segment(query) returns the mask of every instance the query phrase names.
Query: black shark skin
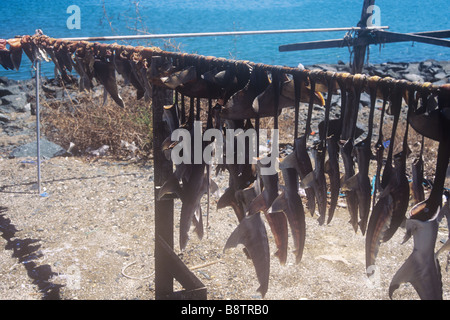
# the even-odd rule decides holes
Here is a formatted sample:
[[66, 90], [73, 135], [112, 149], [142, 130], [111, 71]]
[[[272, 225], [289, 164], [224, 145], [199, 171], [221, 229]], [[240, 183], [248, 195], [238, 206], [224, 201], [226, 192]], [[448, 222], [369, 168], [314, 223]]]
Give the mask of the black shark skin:
[[93, 66], [95, 76], [104, 87], [105, 91], [109, 93], [111, 97], [120, 107], [124, 108], [125, 106], [123, 101], [119, 94], [116, 79], [115, 72], [115, 68], [113, 63], [96, 59]]
[[[344, 111], [343, 127], [341, 135], [340, 150], [344, 166], [344, 175], [342, 181], [344, 182], [355, 175], [354, 164], [352, 152], [353, 152], [354, 140], [355, 139], [354, 134], [356, 130], [356, 124], [359, 106], [359, 97], [361, 88], [353, 86], [346, 91], [341, 87], [342, 95], [347, 94], [345, 112]], [[358, 229], [358, 198], [355, 190], [349, 189], [343, 189], [346, 195], [347, 206], [350, 216], [350, 223], [353, 227], [356, 233]]]
[[[377, 88], [375, 84], [370, 89], [370, 108], [368, 128], [367, 137], [363, 140], [354, 146], [354, 152], [356, 156], [358, 168], [358, 173], [347, 181], [346, 180], [347, 187], [355, 191], [358, 199], [359, 217], [360, 218], [359, 225], [361, 231], [363, 235], [365, 234], [367, 222], [369, 215], [371, 203], [371, 185], [369, 177], [369, 173], [370, 159], [372, 158], [371, 143], [372, 139], [373, 121], [376, 99]], [[377, 76], [374, 80], [380, 80]]]
[[270, 252], [267, 234], [263, 221], [262, 221], [260, 213], [255, 213], [255, 214], [247, 216], [243, 219], [232, 233], [225, 244], [224, 253], [227, 249], [237, 247], [238, 244], [243, 244], [247, 250], [253, 263], [260, 286], [257, 290], [260, 292], [263, 298], [267, 292], [268, 288], [270, 269]]
[[438, 224], [436, 220], [422, 221], [410, 219], [406, 222], [406, 231], [413, 235], [414, 241], [414, 246], [413, 251], [401, 268], [397, 271], [392, 280], [389, 287], [389, 297], [392, 299], [394, 291], [399, 288], [402, 283], [410, 282], [419, 295], [420, 299], [425, 300], [442, 300], [442, 284], [439, 263], [435, 258], [434, 250], [438, 228]]
[[[437, 211], [442, 202], [442, 196], [446, 173], [450, 156], [450, 129], [449, 131], [450, 119], [448, 113], [450, 106], [450, 85], [439, 94], [439, 121], [435, 122], [434, 115], [430, 118], [424, 117], [422, 121], [426, 122], [420, 125], [423, 129], [432, 124], [437, 124], [438, 127], [426, 129], [421, 134], [433, 136], [439, 141], [438, 155], [435, 173], [435, 178], [432, 191], [427, 199], [414, 205], [410, 211], [406, 222], [407, 232], [405, 239], [408, 239], [412, 235], [414, 239], [414, 249], [412, 253], [395, 275], [390, 284], [389, 293], [391, 298], [394, 291], [399, 287], [401, 283], [410, 282], [418, 293], [421, 299], [431, 299], [435, 300], [442, 299], [442, 286], [439, 263], [437, 261], [434, 252], [438, 228], [437, 220], [440, 213]], [[431, 130], [433, 134], [429, 134], [426, 130]], [[448, 246], [448, 242], [443, 246]]]
[[[409, 184], [406, 175], [406, 161], [408, 149], [407, 141], [408, 133], [408, 125], [406, 128], [403, 143], [403, 150], [394, 157], [395, 166], [390, 168], [390, 176], [387, 184], [380, 196], [373, 210], [368, 226], [366, 238], [366, 266], [367, 268], [375, 264], [375, 261], [381, 241], [385, 242], [389, 241], [403, 221], [408, 207], [409, 197]], [[395, 124], [399, 116], [400, 108], [394, 110], [394, 124], [393, 133], [395, 130]], [[408, 115], [411, 113], [408, 110]], [[390, 148], [391, 153], [393, 148]]]
[[282, 211], [286, 214], [291, 230], [294, 246], [294, 252], [296, 259], [296, 263], [300, 262], [302, 258], [306, 235], [306, 226], [304, 209], [300, 195], [298, 193], [298, 174], [296, 168], [297, 164], [297, 160], [294, 153], [290, 153], [280, 164], [280, 166], [285, 184], [284, 188], [280, 195], [276, 198], [272, 204], [271, 211]]

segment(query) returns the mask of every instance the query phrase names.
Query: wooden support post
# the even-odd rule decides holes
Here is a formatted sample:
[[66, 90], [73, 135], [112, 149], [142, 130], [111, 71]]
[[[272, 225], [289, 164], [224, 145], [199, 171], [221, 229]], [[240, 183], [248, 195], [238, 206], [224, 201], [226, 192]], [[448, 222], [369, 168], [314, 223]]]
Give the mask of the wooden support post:
[[[169, 134], [165, 129], [166, 127], [163, 122], [163, 106], [173, 104], [173, 91], [154, 85], [152, 89], [153, 135], [154, 180], [155, 240], [155, 297], [157, 300], [170, 299], [207, 299], [207, 290], [203, 283], [191, 272], [173, 250], [174, 246], [174, 239], [173, 235], [174, 231], [174, 202], [173, 197], [163, 197], [158, 200], [158, 193], [160, 188], [173, 172], [172, 162], [166, 159], [161, 149], [162, 143]], [[158, 69], [162, 62], [163, 57], [157, 56], [153, 56], [151, 62], [153, 68]], [[175, 293], [173, 287], [175, 278], [186, 289]]]
[[[173, 248], [174, 240], [173, 241], [174, 204], [173, 199], [165, 199], [157, 200], [158, 193], [159, 189], [162, 185], [173, 172], [172, 163], [165, 158], [161, 149], [162, 143], [167, 135], [163, 121], [163, 106], [172, 103], [172, 98], [171, 91], [157, 86], [153, 86], [152, 93], [153, 133], [154, 182], [154, 190], [155, 234], [155, 239], [161, 238], [171, 248]], [[168, 270], [170, 262], [160, 241], [155, 241], [155, 299], [163, 299], [169, 296], [173, 293], [173, 276]], [[161, 57], [152, 57], [152, 64], [160, 64], [162, 59]]]
[[[351, 73], [354, 74], [358, 73], [362, 73], [366, 52], [367, 45], [355, 45], [353, 48], [353, 60]], [[370, 17], [371, 13], [367, 13], [368, 7], [375, 4], [375, 0], [364, 0], [361, 16], [361, 19], [357, 26], [363, 28], [362, 30], [357, 31], [358, 38], [364, 36], [367, 32], [367, 30], [363, 30], [367, 27], [367, 19]]]
[[175, 299], [192, 300], [207, 300], [207, 289], [201, 281], [195, 276], [166, 242], [160, 237], [156, 239], [156, 243], [164, 250], [164, 255], [170, 262], [166, 268], [166, 271], [181, 284], [185, 290], [174, 292], [169, 296], [163, 297], [162, 298], [170, 299], [177, 300]]

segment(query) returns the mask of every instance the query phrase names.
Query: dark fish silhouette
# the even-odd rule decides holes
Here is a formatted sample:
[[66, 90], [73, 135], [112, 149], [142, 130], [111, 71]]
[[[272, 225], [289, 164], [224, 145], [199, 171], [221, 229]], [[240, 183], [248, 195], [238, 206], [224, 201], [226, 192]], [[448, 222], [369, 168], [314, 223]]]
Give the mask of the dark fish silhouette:
[[[332, 83], [334, 83], [331, 80], [328, 89], [328, 93], [325, 105], [325, 118], [321, 127], [319, 125], [319, 141], [313, 149], [313, 155], [315, 163], [314, 171], [302, 181], [303, 186], [307, 185], [310, 179], [314, 186], [314, 191], [318, 204], [319, 217], [318, 221], [320, 226], [325, 222], [327, 201], [327, 188], [325, 174], [325, 162], [326, 144], [328, 133], [332, 94], [334, 90]], [[315, 83], [310, 86], [315, 88]]]
[[54, 73], [56, 79], [58, 71], [60, 75], [64, 82], [68, 83], [72, 82], [67, 73], [67, 68], [66, 68], [64, 63], [59, 63], [61, 62], [57, 57], [55, 47], [55, 41], [51, 39], [52, 43], [46, 43], [48, 44], [42, 48], [51, 59], [55, 66]]
[[[300, 138], [296, 138], [294, 142], [294, 152], [296, 156], [298, 163], [297, 172], [301, 180], [306, 178], [305, 177], [313, 171], [312, 163], [307, 150], [306, 144], [307, 136], [303, 134]], [[316, 205], [315, 192], [313, 187], [307, 187], [305, 190], [307, 200], [306, 205], [312, 217], [314, 214]]]
[[11, 58], [11, 53], [6, 47], [7, 41], [3, 39], [1, 39], [0, 42], [0, 64], [7, 70], [13, 70], [14, 68], [14, 64]]
[[[394, 174], [389, 183], [380, 195], [380, 196], [373, 210], [368, 223], [366, 238], [366, 267], [368, 268], [374, 265], [381, 241], [387, 242], [390, 239], [404, 218], [408, 203], [409, 197], [409, 188], [407, 180], [405, 185], [405, 180], [400, 168], [396, 168]], [[396, 165], [401, 166], [402, 161], [399, 157], [395, 157], [397, 161]]]
[[118, 73], [122, 75], [126, 82], [129, 82], [136, 90], [136, 97], [138, 101], [144, 96], [145, 92], [145, 88], [141, 84], [137, 78], [135, 73], [133, 72], [132, 67], [130, 60], [130, 54], [126, 48], [121, 47], [115, 50], [113, 61], [116, 69]]
[[294, 245], [294, 252], [296, 259], [296, 263], [300, 262], [302, 258], [306, 235], [306, 231], [305, 214], [301, 198], [298, 192], [298, 187], [299, 183], [297, 169], [296, 169], [298, 165], [295, 153], [291, 153], [280, 163], [280, 167], [285, 185], [280, 195], [276, 198], [272, 204], [270, 211], [282, 211], [286, 214], [290, 227]]
[[[153, 80], [157, 82], [160, 78], [155, 78], [155, 74], [160, 75], [160, 68], [156, 67], [154, 63], [151, 63], [138, 52], [133, 52], [130, 57], [130, 63], [133, 75], [140, 84], [140, 88], [144, 88], [144, 101], [150, 101], [152, 94], [152, 89], [151, 84]], [[166, 68], [166, 64], [162, 62], [163, 68]]]
[[14, 38], [12, 39], [6, 40], [10, 47], [9, 49], [11, 61], [13, 66], [16, 71], [18, 71], [20, 67], [22, 56], [22, 51], [21, 38]]
[[174, 195], [181, 199], [182, 203], [180, 218], [180, 237], [179, 242], [181, 250], [184, 250], [189, 239], [189, 231], [193, 221], [195, 225], [195, 231], [200, 238], [203, 236], [203, 226], [200, 203], [202, 197], [209, 192], [213, 193], [218, 190], [218, 185], [205, 174], [205, 164], [179, 164], [170, 178], [163, 183], [158, 193], [158, 200], [167, 195]]
[[[375, 82], [371, 82], [370, 93], [370, 108], [368, 128], [367, 137], [363, 140], [354, 146], [354, 152], [356, 156], [358, 167], [358, 173], [344, 182], [345, 188], [350, 189], [355, 191], [358, 199], [359, 217], [360, 218], [359, 225], [361, 231], [363, 235], [365, 234], [367, 222], [369, 215], [371, 203], [371, 185], [369, 177], [369, 171], [370, 159], [372, 158], [371, 143], [372, 139], [373, 121], [376, 99], [377, 87]], [[373, 81], [381, 79], [378, 76]]]
[[385, 109], [386, 111], [386, 105], [388, 101], [388, 88], [384, 87], [383, 90], [383, 103], [380, 117], [379, 130], [378, 140], [375, 144], [375, 158], [377, 165], [375, 179], [375, 183], [373, 195], [372, 207], [374, 207], [377, 199], [377, 194], [381, 189], [381, 170], [383, 162], [384, 146], [383, 142], [384, 138], [382, 128], [383, 128]]
[[[352, 156], [353, 150], [358, 113], [360, 96], [362, 88], [361, 85], [362, 84], [359, 75], [355, 75], [353, 85], [349, 88], [341, 87], [341, 95], [347, 95], [346, 100], [346, 104], [343, 116], [343, 124], [341, 136], [340, 147], [341, 154], [344, 166], [344, 174], [341, 184], [355, 175], [353, 155]], [[350, 216], [350, 222], [356, 233], [358, 229], [358, 198], [355, 190], [350, 189], [345, 190], [347, 205]]]
[[261, 167], [266, 166], [262, 164], [260, 159], [256, 165], [259, 178], [262, 182], [263, 187], [261, 193], [252, 200], [248, 208], [248, 215], [253, 215], [260, 212], [264, 213], [273, 234], [277, 248], [277, 252], [274, 254], [278, 257], [281, 264], [285, 264], [287, 256], [288, 238], [287, 218], [284, 212], [280, 210], [269, 210], [271, 207], [274, 201], [278, 196], [278, 186], [279, 184], [278, 173], [272, 174], [261, 174]]
[[393, 293], [403, 283], [410, 282], [419, 295], [422, 300], [442, 300], [442, 283], [439, 262], [436, 260], [434, 252], [438, 228], [438, 224], [436, 220], [421, 221], [413, 219], [408, 219], [406, 223], [407, 232], [413, 236], [414, 240], [414, 246], [413, 251], [401, 268], [397, 271], [392, 280], [389, 287], [389, 296], [392, 300]]
[[92, 81], [94, 77], [94, 57], [92, 53], [88, 50], [83, 47], [79, 47], [81, 48], [76, 49], [75, 53], [71, 62], [73, 67], [80, 77], [79, 82], [79, 86], [81, 92], [85, 90], [90, 91], [93, 87], [93, 83]]
[[314, 170], [311, 172], [301, 180], [300, 186], [305, 189], [311, 187], [314, 189], [314, 193], [317, 203], [318, 210], [319, 214], [319, 220], [318, 218], [319, 225], [322, 225], [325, 221], [327, 205], [327, 192], [326, 185], [324, 161], [325, 157], [325, 149], [320, 145], [316, 145], [312, 150], [315, 166]]
[[251, 215], [261, 211], [266, 212], [268, 211], [273, 202], [278, 196], [278, 187], [279, 181], [277, 173], [269, 175], [270, 174], [261, 174], [261, 169], [264, 165], [261, 164], [261, 160], [258, 160], [257, 167], [258, 176], [262, 181], [263, 188], [261, 192], [252, 202], [249, 207], [248, 214]]
[[[418, 203], [410, 210], [406, 224], [407, 230], [404, 242], [412, 235], [414, 238], [414, 250], [404, 264], [397, 272], [391, 282], [389, 292], [391, 298], [394, 291], [399, 287], [401, 283], [410, 282], [418, 293], [421, 299], [442, 299], [442, 287], [439, 262], [436, 259], [437, 257], [434, 252], [438, 228], [437, 220], [442, 213], [437, 211], [442, 202], [442, 197], [446, 174], [447, 169], [450, 156], [450, 137], [449, 133], [450, 117], [447, 117], [450, 103], [449, 86], [447, 90], [442, 90], [439, 95], [439, 115], [440, 121], [436, 122], [434, 118], [423, 117], [422, 129], [429, 125], [437, 123], [438, 127], [432, 129], [434, 133], [440, 133], [434, 137], [439, 140], [438, 156], [436, 165], [435, 176], [432, 191], [427, 199]], [[444, 249], [449, 246], [448, 241], [443, 247]]]
[[242, 89], [233, 94], [225, 104], [220, 115], [223, 119], [240, 120], [254, 118], [258, 117], [258, 113], [255, 112], [252, 106], [254, 99], [268, 87], [270, 83], [267, 73], [259, 67], [255, 67], [251, 71], [249, 80], [246, 86]]
[[273, 211], [265, 213], [266, 220], [267, 220], [272, 233], [274, 235], [274, 239], [277, 249], [274, 255], [278, 258], [281, 265], [285, 265], [287, 260], [288, 242], [288, 226], [286, 216], [284, 211]]
[[[294, 138], [294, 152], [296, 156], [297, 162], [297, 172], [302, 182], [313, 170], [311, 160], [308, 153], [307, 146], [307, 140], [311, 132], [311, 121], [313, 105], [314, 105], [313, 99], [310, 99], [309, 101], [307, 118], [305, 126], [305, 131], [303, 135], [298, 138]], [[306, 206], [310, 212], [311, 216], [313, 216], [315, 212], [316, 202], [315, 188], [313, 186], [310, 186], [305, 188], [305, 192], [307, 200]], [[298, 101], [302, 100], [301, 99], [301, 79], [294, 79], [296, 99]], [[315, 90], [315, 83], [311, 81], [311, 89], [310, 94], [312, 95]], [[310, 183], [303, 183], [306, 185], [310, 184], [312, 185], [314, 180], [312, 175], [310, 177]]]
[[25, 51], [25, 53], [31, 62], [34, 63], [35, 59], [36, 59], [35, 46], [33, 42], [31, 40], [31, 36], [27, 35], [26, 35], [22, 37], [21, 38], [21, 46], [24, 53]]
[[[330, 202], [328, 210], [328, 214], [327, 225], [331, 222], [334, 215], [336, 209], [339, 196], [340, 188], [340, 179], [339, 156], [339, 151], [338, 138], [340, 134], [337, 130], [332, 134], [329, 129], [329, 138], [327, 138], [327, 144], [328, 160], [325, 164], [325, 172], [328, 174], [330, 183]], [[333, 120], [331, 120], [329, 128], [333, 127], [332, 126]]]
[[[246, 157], [243, 163], [237, 164], [237, 135], [234, 138], [234, 145], [235, 149], [233, 161], [229, 161], [225, 158], [224, 161], [224, 165], [220, 166], [220, 170], [226, 169], [229, 173], [229, 185], [228, 187], [218, 201], [217, 206], [217, 210], [228, 206], [232, 207], [239, 221], [240, 221], [244, 218], [246, 211], [243, 205], [245, 204], [236, 198], [242, 196], [240, 192], [251, 186], [257, 177], [251, 163], [248, 152], [244, 153]], [[245, 129], [245, 125], [237, 120], [226, 120], [235, 128], [240, 128]], [[248, 145], [246, 145], [245, 150], [248, 150]], [[226, 156], [226, 152], [224, 152], [224, 158]], [[227, 148], [226, 142], [224, 145]], [[246, 200], [252, 200], [250, 197], [249, 199]], [[248, 203], [244, 206], [247, 207]]]
[[255, 213], [255, 214], [247, 216], [243, 219], [232, 233], [225, 244], [224, 253], [227, 249], [237, 247], [238, 244], [243, 244], [247, 250], [253, 263], [260, 286], [257, 290], [260, 292], [263, 298], [267, 292], [268, 288], [270, 269], [270, 252], [266, 229], [259, 213]]
[[[112, 62], [96, 59], [95, 58], [93, 67], [94, 71], [94, 75], [97, 80], [103, 85], [106, 92], [108, 92], [111, 97], [120, 107], [124, 108], [125, 106], [123, 101], [118, 91], [115, 72], [116, 72], [114, 65]], [[105, 92], [105, 98], [106, 94]]]
[[[368, 268], [376, 263], [375, 261], [381, 241], [385, 242], [389, 241], [403, 221], [408, 207], [409, 197], [409, 184], [406, 175], [406, 161], [408, 149], [407, 139], [408, 137], [408, 124], [406, 128], [403, 141], [403, 150], [394, 157], [395, 166], [390, 168], [390, 176], [387, 184], [380, 196], [373, 210], [369, 223], [366, 238], [366, 267]], [[397, 91], [397, 96], [394, 97], [393, 109], [394, 115], [393, 136], [395, 134], [396, 126], [400, 114], [401, 100], [401, 91]], [[407, 121], [411, 112], [409, 108]], [[392, 152], [393, 147], [391, 145], [390, 152]]]
[[[252, 106], [255, 112], [261, 117], [275, 116], [274, 99], [275, 101], [275, 90], [272, 82], [263, 92], [254, 99]], [[279, 101], [278, 114], [281, 113], [283, 108], [294, 107], [295, 101], [295, 95], [294, 80], [285, 78], [281, 86], [281, 91], [279, 97]], [[313, 103], [318, 105], [323, 106], [325, 102], [321, 93], [316, 91], [311, 95], [310, 89], [303, 83], [301, 90], [301, 98], [300, 102], [308, 103], [312, 97]]]

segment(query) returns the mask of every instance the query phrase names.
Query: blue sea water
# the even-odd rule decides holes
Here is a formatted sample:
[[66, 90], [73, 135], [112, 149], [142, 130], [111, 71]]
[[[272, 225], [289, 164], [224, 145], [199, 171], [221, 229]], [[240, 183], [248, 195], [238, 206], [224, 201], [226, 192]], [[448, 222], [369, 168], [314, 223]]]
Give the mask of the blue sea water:
[[[323, 0], [273, 0], [140, 0], [3, 0], [0, 9], [0, 38], [9, 38], [17, 35], [34, 34], [36, 29], [41, 29], [46, 34], [52, 37], [66, 37], [124, 35], [138, 34], [143, 31], [151, 33], [176, 33], [263, 30], [344, 27], [356, 26], [360, 18], [363, 0], [345, 0], [341, 1]], [[343, 38], [346, 32], [335, 32], [241, 36], [188, 38], [173, 38], [172, 42], [184, 52], [279, 65], [296, 66], [300, 63], [307, 65], [317, 63], [336, 63], [339, 59], [347, 63], [350, 57], [348, 48], [341, 48], [288, 52], [278, 52], [279, 45], [308, 41]], [[401, 32], [416, 32], [449, 29], [450, 4], [449, 0], [402, 0], [396, 1], [380, 0], [374, 2], [380, 9], [381, 25], [390, 27], [390, 31]], [[418, 43], [404, 42], [370, 47], [370, 62], [375, 63], [390, 61], [419, 61], [427, 59], [450, 60], [450, 48]], [[28, 79], [32, 74], [28, 58], [24, 55], [21, 70], [17, 72], [0, 70], [0, 75], [16, 79]], [[77, 5], [80, 9], [80, 29], [68, 29], [66, 20], [72, 15], [66, 11], [70, 5]], [[45, 75], [53, 76], [53, 63], [45, 63], [42, 68]], [[151, 44], [164, 47], [167, 43], [161, 40], [153, 40]], [[133, 45], [150, 43], [133, 41], [128, 43]]]

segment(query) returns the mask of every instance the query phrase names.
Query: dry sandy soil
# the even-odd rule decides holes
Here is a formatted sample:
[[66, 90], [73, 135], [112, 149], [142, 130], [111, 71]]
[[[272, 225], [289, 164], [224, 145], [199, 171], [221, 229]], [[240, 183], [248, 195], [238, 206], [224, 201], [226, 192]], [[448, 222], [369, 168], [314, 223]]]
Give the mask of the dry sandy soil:
[[[154, 229], [152, 163], [121, 162], [110, 159], [97, 159], [89, 161], [85, 159], [60, 157], [44, 161], [42, 167], [42, 187], [47, 196], [38, 196], [36, 188], [36, 165], [28, 159], [0, 159], [1, 205], [8, 208], [0, 214], [0, 278], [0, 299], [154, 299]], [[296, 266], [291, 252], [286, 266], [281, 266], [274, 255], [274, 240], [270, 237], [272, 257], [270, 281], [266, 299], [388, 299], [388, 287], [392, 276], [412, 251], [412, 240], [401, 246], [405, 229], [400, 229], [391, 241], [381, 245], [378, 260], [380, 279], [372, 283], [365, 277], [364, 238], [360, 232], [355, 233], [349, 223], [347, 210], [341, 207], [330, 225], [319, 226], [315, 217], [307, 216], [307, 242], [302, 262]], [[209, 299], [262, 299], [256, 291], [258, 284], [251, 261], [246, 259], [240, 247], [223, 252], [225, 241], [236, 226], [236, 218], [231, 209], [215, 210], [216, 195], [212, 195], [212, 208], [209, 219], [209, 226], [202, 241], [192, 234], [186, 250], [180, 253], [177, 247], [179, 234], [175, 233], [175, 250], [207, 287]], [[419, 299], [411, 285], [407, 284], [395, 292], [394, 299]], [[445, 255], [441, 260], [444, 299], [450, 299], [450, 274], [445, 271]], [[448, 236], [446, 226], [443, 222], [439, 231], [437, 247]], [[219, 182], [221, 193], [226, 186], [224, 176], [213, 177]], [[175, 210], [175, 220], [177, 223], [179, 210]], [[180, 209], [180, 202], [176, 201], [176, 209]], [[175, 290], [183, 289], [176, 283]]]

